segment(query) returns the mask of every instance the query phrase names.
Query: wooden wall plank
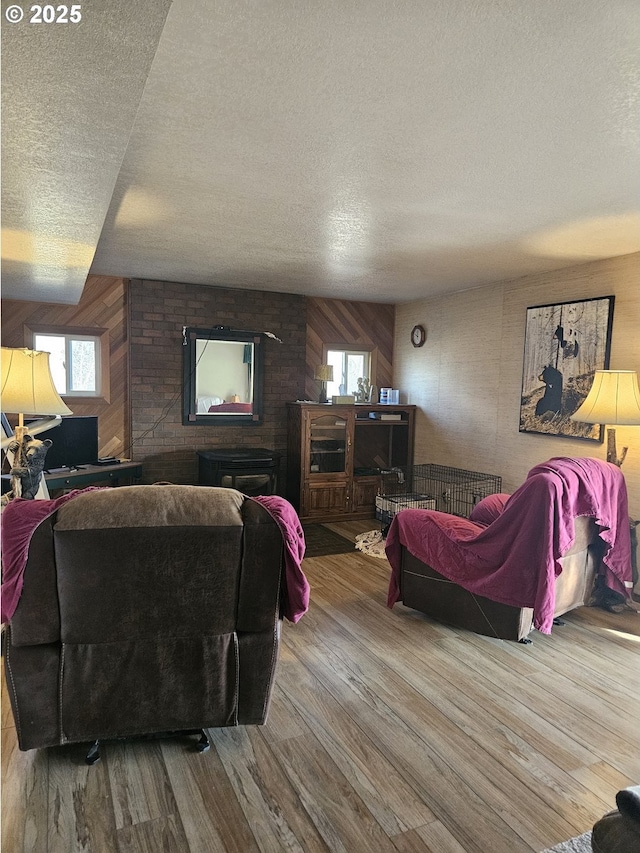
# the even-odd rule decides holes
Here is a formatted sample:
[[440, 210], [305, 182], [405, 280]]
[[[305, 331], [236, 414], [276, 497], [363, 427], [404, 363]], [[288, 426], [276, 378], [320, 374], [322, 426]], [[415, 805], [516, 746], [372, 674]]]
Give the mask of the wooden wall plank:
[[323, 360], [323, 344], [342, 344], [348, 346], [377, 346], [377, 372], [373, 382], [379, 387], [391, 387], [393, 378], [392, 366], [395, 306], [388, 304], [371, 303], [329, 299], [307, 298], [307, 342], [305, 392], [308, 399], [317, 400], [320, 392], [320, 383], [313, 378], [315, 369]]
[[1, 300], [2, 313], [1, 322], [2, 345], [6, 347], [18, 347], [31, 346], [31, 342], [25, 341], [25, 325], [74, 326], [89, 326], [109, 330], [110, 344], [110, 403], [105, 403], [99, 400], [74, 401], [72, 408], [74, 415], [97, 415], [99, 430], [99, 455], [121, 457], [125, 455], [130, 443], [128, 412], [128, 281], [122, 278], [89, 275], [80, 302], [76, 305], [63, 305], [11, 300]]

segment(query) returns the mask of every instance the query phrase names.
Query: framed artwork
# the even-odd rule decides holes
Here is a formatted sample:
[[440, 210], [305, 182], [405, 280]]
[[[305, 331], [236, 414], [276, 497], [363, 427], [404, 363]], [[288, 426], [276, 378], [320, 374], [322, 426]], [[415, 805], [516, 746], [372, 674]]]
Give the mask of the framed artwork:
[[599, 442], [603, 442], [604, 426], [571, 421], [570, 416], [578, 409], [590, 390], [596, 370], [608, 369], [609, 365], [614, 296], [552, 304], [527, 308], [526, 320], [519, 431]]

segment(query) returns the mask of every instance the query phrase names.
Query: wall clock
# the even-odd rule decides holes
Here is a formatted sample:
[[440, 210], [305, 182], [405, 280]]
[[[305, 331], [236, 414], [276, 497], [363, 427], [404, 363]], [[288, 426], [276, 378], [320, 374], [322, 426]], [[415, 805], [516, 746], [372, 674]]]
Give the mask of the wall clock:
[[424, 344], [426, 337], [426, 333], [424, 327], [421, 325], [417, 325], [412, 328], [411, 334], [411, 341], [414, 347], [420, 347]]

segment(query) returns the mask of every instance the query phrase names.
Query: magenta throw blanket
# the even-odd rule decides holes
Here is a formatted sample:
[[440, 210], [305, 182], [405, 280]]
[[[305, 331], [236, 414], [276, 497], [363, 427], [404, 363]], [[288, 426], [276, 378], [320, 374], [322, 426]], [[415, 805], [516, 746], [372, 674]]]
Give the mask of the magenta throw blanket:
[[95, 486], [88, 489], [72, 491], [56, 499], [44, 500], [27, 500], [20, 498], [15, 498], [3, 508], [1, 517], [2, 535], [1, 551], [2, 560], [1, 617], [3, 623], [9, 622], [15, 611], [22, 592], [24, 572], [27, 560], [30, 541], [33, 534], [40, 523], [55, 512], [59, 507], [82, 492], [95, 490]]
[[293, 506], [285, 499], [276, 495], [258, 496], [252, 498], [266, 509], [279, 526], [285, 542], [285, 598], [283, 604], [283, 614], [290, 622], [297, 623], [307, 611], [309, 606], [310, 586], [301, 568], [301, 564], [305, 553], [305, 542], [303, 530], [297, 514]]
[[[17, 607], [22, 591], [24, 574], [31, 538], [38, 525], [69, 500], [84, 492], [96, 490], [96, 486], [81, 490], [76, 490], [53, 500], [25, 500], [17, 497], [2, 510], [2, 562], [3, 570], [1, 619], [3, 623], [9, 622]], [[283, 604], [283, 615], [290, 621], [295, 623], [307, 612], [309, 604], [309, 584], [301, 568], [305, 550], [304, 534], [297, 514], [292, 506], [284, 499], [277, 496], [254, 497], [270, 514], [279, 526], [285, 541], [285, 600]]]
[[620, 469], [613, 464], [590, 458], [554, 458], [531, 469], [526, 480], [506, 502], [503, 511], [488, 526], [437, 511], [404, 509], [394, 517], [387, 538], [385, 551], [392, 567], [387, 603], [390, 608], [400, 599], [401, 546], [406, 547], [409, 552], [444, 576], [471, 592], [508, 605], [533, 608], [533, 625], [543, 633], [551, 633], [555, 603], [555, 578], [563, 571], [559, 559], [571, 546], [575, 538], [574, 517], [591, 516], [601, 528], [600, 536], [605, 546], [603, 561], [606, 583], [612, 589], [626, 596], [631, 594], [631, 550], [626, 485]]

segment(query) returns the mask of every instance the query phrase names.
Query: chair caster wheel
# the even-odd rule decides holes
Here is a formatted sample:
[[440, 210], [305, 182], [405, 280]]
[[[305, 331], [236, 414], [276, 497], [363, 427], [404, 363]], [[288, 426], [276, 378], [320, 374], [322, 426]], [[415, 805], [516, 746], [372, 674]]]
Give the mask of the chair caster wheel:
[[195, 748], [199, 752], [205, 752], [209, 750], [211, 746], [209, 739], [207, 735], [202, 729], [200, 738], [196, 744]]
[[553, 625], [556, 626], [562, 626], [566, 625], [566, 621], [563, 620], [557, 617], [553, 619]]
[[524, 645], [531, 644], [532, 644], [533, 641], [527, 637], [523, 638], [518, 641], [520, 644], [526, 644]]
[[92, 766], [97, 763], [101, 759], [100, 748], [100, 743], [97, 739], [92, 745], [87, 753], [85, 759], [85, 763], [90, 766]]

